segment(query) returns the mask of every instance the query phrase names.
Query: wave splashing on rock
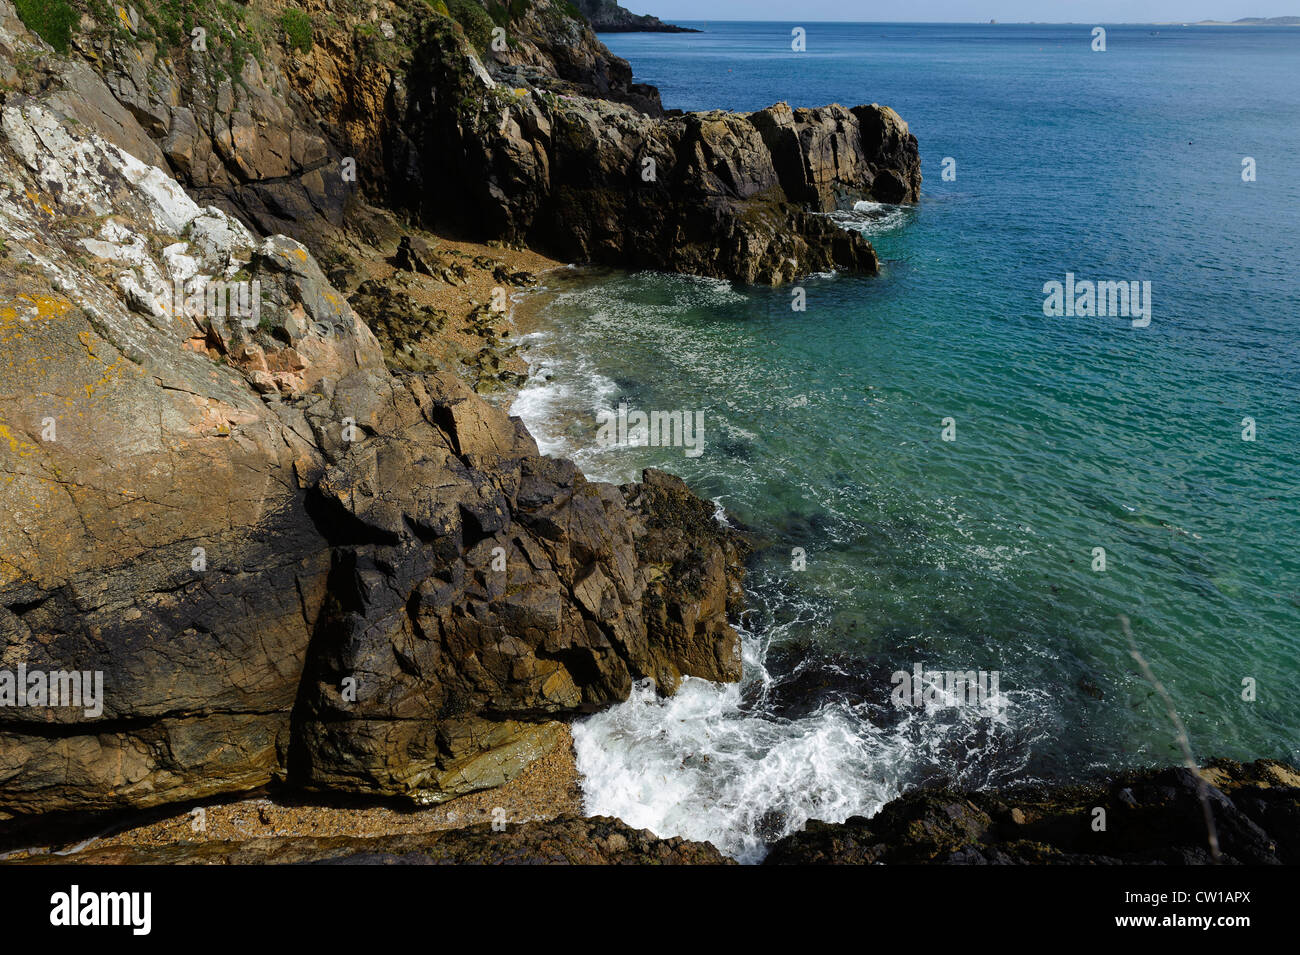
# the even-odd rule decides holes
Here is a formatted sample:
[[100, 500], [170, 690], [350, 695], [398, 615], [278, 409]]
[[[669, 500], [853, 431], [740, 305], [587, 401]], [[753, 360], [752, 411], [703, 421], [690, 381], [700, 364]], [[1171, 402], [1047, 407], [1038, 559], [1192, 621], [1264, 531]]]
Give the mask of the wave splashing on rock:
[[1050, 701], [1033, 692], [1005, 691], [998, 716], [977, 708], [897, 709], [888, 704], [888, 673], [846, 661], [792, 653], [782, 643], [784, 625], [760, 634], [741, 628], [745, 677], [741, 684], [722, 685], [696, 679], [685, 680], [674, 698], [660, 698], [648, 682], [641, 682], [625, 702], [574, 725], [573, 733], [586, 814], [616, 816], [635, 828], [711, 843], [743, 864], [761, 862], [774, 841], [801, 830], [810, 819], [839, 823], [853, 816], [870, 816], [915, 785], [937, 781], [977, 790], [1024, 779], [1031, 749], [1048, 734]]

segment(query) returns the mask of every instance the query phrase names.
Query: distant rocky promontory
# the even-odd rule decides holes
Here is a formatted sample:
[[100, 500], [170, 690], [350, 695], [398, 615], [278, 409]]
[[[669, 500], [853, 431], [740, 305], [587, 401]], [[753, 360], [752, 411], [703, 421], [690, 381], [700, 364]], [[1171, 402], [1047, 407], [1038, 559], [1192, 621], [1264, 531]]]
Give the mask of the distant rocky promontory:
[[1203, 26], [1256, 26], [1289, 27], [1300, 26], [1300, 16], [1281, 16], [1279, 17], [1259, 17], [1241, 18], [1231, 21], [1221, 21], [1211, 20], [1199, 21], [1194, 25]]
[[671, 24], [665, 24], [653, 15], [639, 15], [631, 13], [613, 0], [575, 0], [575, 6], [587, 18], [595, 32], [640, 32], [695, 33], [701, 31]]

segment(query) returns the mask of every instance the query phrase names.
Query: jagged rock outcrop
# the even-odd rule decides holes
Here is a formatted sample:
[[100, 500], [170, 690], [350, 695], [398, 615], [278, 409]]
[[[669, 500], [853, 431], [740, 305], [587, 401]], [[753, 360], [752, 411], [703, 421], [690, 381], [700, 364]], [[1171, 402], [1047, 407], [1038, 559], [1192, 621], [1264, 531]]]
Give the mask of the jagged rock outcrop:
[[199, 842], [157, 846], [91, 848], [72, 856], [37, 855], [21, 860], [21, 864], [141, 865], [202, 864], [243, 865], [279, 864], [424, 865], [735, 865], [710, 844], [674, 838], [662, 839], [647, 830], [636, 830], [615, 819], [604, 817], [579, 818], [567, 815], [550, 821], [507, 825], [498, 832], [489, 824], [431, 833], [377, 837], [264, 838], [240, 842]]
[[[550, 0], [535, 0], [528, 3], [498, 7], [498, 19], [506, 33], [505, 49], [487, 45], [478, 50], [488, 73], [510, 78], [523, 77], [527, 86], [556, 93], [625, 103], [648, 115], [661, 115], [663, 111], [659, 93], [655, 87], [634, 82], [631, 64], [613, 54], [597, 39], [589, 25], [564, 5]], [[464, 55], [451, 46], [447, 49], [452, 65]], [[478, 73], [471, 65], [468, 72]]]
[[[920, 790], [893, 800], [872, 818], [854, 817], [841, 824], [810, 822], [804, 829], [777, 842], [765, 864], [1208, 864], [1212, 859], [1196, 777], [1185, 768], [1123, 773], [1101, 784], [1027, 787], [997, 791]], [[1300, 863], [1300, 770], [1277, 761], [1261, 760], [1247, 765], [1219, 759], [1202, 769], [1223, 863], [1254, 865]]]
[[648, 14], [640, 15], [634, 14], [622, 7], [614, 0], [575, 0], [575, 5], [596, 32], [646, 32], [689, 33], [700, 32], [691, 28], [664, 23], [657, 17]]
[[[389, 172], [393, 183], [404, 179], [423, 219], [453, 230], [473, 230], [546, 249], [557, 258], [725, 277], [751, 283], [782, 283], [814, 272], [838, 269], [874, 274], [879, 264], [869, 241], [816, 213], [851, 208], [856, 201], [913, 202], [919, 198], [921, 176], [916, 141], [896, 113], [880, 105], [795, 111], [782, 104], [749, 115], [717, 112], [654, 116], [626, 103], [557, 94], [525, 70], [492, 64], [496, 82], [455, 64], [468, 54], [450, 33], [428, 28], [407, 83], [406, 117]], [[463, 184], [452, 196], [437, 190], [442, 183]]]
[[895, 110], [875, 104], [848, 109], [835, 105], [826, 108], [793, 110], [785, 103], [749, 115], [770, 154], [780, 187], [791, 200], [822, 212], [834, 211], [863, 198], [890, 203], [915, 202], [920, 195], [921, 173], [915, 139]]
[[365, 442], [343, 450], [321, 480], [319, 521], [336, 547], [328, 604], [313, 638], [328, 651], [312, 656], [305, 682], [297, 758], [289, 767], [303, 783], [345, 791], [398, 793], [426, 800], [502, 781], [502, 747], [542, 747], [533, 737], [548, 730], [527, 722], [584, 712], [627, 697], [634, 680], [649, 677], [665, 692], [674, 692], [683, 674], [728, 681], [740, 678], [740, 646], [726, 618], [729, 583], [739, 572], [738, 550], [697, 514], [706, 505], [656, 472], [625, 490], [586, 481], [570, 462], [542, 458], [521, 424], [493, 411], [454, 378], [402, 379], [406, 390], [362, 385], [348, 403], [367, 436]]
[[[12, 72], [0, 106], [0, 425], [0, 671], [100, 672], [104, 681], [100, 712], [39, 701], [0, 707], [0, 816], [139, 807], [253, 788], [271, 781], [431, 800], [499, 783], [521, 769], [555, 730], [553, 719], [624, 698], [635, 680], [650, 678], [670, 692], [684, 673], [724, 681], [739, 677], [738, 641], [724, 619], [739, 571], [738, 544], [699, 516], [703, 504], [663, 477], [623, 489], [586, 482], [570, 463], [542, 458], [522, 426], [447, 375], [391, 375], [378, 342], [302, 244], [280, 235], [260, 239], [220, 208], [198, 204], [166, 173], [129, 153], [149, 139], [131, 111], [117, 113], [83, 73], [90, 97], [70, 97], [58, 61], [44, 53], [0, 0], [0, 52], [36, 62], [26, 77]], [[674, 557], [694, 548], [690, 574]]]

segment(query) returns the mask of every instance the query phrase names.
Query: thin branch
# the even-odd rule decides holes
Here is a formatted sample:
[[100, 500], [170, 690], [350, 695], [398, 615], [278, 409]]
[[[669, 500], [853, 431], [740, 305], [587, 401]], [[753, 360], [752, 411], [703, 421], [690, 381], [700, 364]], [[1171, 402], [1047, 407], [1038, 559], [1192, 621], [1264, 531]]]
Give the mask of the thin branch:
[[1155, 676], [1151, 668], [1138, 649], [1130, 629], [1130, 622], [1126, 615], [1120, 615], [1119, 620], [1130, 647], [1130, 654], [1138, 664], [1144, 676], [1164, 701], [1168, 715], [1176, 730], [1176, 741], [1182, 751], [1185, 765], [1193, 774], [1197, 782], [1197, 791], [1206, 825], [1210, 852], [1214, 862], [1219, 863], [1221, 856], [1216, 827], [1214, 822], [1208, 794], [1208, 784], [1202, 776], [1192, 752], [1188, 733], [1176, 710], [1172, 699], [1162, 684]]

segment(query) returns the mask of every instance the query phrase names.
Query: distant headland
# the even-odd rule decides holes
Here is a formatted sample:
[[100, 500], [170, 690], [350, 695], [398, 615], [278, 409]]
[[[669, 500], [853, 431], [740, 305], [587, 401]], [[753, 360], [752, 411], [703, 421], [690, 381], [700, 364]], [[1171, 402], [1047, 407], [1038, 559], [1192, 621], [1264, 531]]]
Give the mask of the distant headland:
[[1300, 26], [1300, 16], [1285, 16], [1281, 17], [1255, 18], [1242, 18], [1230, 21], [1201, 20], [1190, 25], [1198, 26], [1255, 26], [1278, 27], [1291, 27]]
[[614, 0], [576, 0], [575, 6], [590, 23], [593, 30], [597, 32], [644, 32], [695, 33], [699, 30], [664, 23], [654, 16], [634, 14], [622, 7]]

